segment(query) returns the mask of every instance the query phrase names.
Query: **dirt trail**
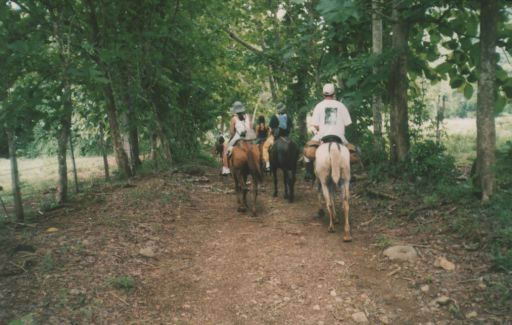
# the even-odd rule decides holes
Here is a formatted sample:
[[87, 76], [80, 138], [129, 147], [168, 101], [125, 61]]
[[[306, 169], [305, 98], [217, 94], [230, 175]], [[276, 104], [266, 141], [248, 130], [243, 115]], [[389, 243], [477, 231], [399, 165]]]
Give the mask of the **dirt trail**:
[[[379, 271], [379, 252], [371, 247], [368, 229], [361, 229], [358, 225], [372, 217], [359, 209], [359, 198], [352, 199], [352, 217], [354, 241], [350, 243], [342, 243], [339, 225], [336, 234], [328, 234], [326, 219], [320, 220], [314, 217], [317, 210], [316, 193], [309, 185], [299, 182], [297, 200], [291, 205], [281, 198], [270, 197], [270, 182], [266, 182], [267, 190], [259, 196], [259, 216], [255, 218], [236, 212], [234, 196], [221, 193], [212, 193], [207, 185], [205, 191], [195, 194], [191, 206], [183, 209], [182, 222], [177, 228], [176, 236], [181, 245], [168, 260], [162, 261], [161, 265], [178, 258], [185, 259], [178, 269], [161, 267], [152, 275], [156, 284], [153, 290], [154, 304], [162, 304], [161, 297], [172, 297], [161, 310], [168, 310], [168, 320], [193, 324], [347, 324], [354, 322], [352, 315], [361, 312], [373, 323], [386, 323], [401, 324], [426, 322], [433, 319], [432, 313], [420, 311], [424, 304], [416, 303], [417, 296], [408, 286], [406, 281], [386, 276], [387, 271]], [[224, 184], [212, 184], [227, 190], [232, 186], [229, 181]]]
[[[71, 208], [51, 214], [31, 235], [33, 245], [37, 247], [35, 267], [15, 276], [0, 277], [0, 323], [27, 315], [44, 324], [96, 323], [179, 324], [353, 324], [358, 316], [371, 324], [464, 323], [468, 320], [456, 320], [446, 307], [433, 306], [429, 304], [436, 296], [447, 293], [446, 283], [459, 280], [463, 275], [432, 270], [432, 257], [425, 251], [415, 263], [391, 263], [382, 256], [382, 248], [374, 243], [384, 227], [373, 220], [386, 218], [390, 211], [367, 207], [368, 198], [362, 195], [365, 184], [355, 184], [352, 188], [351, 212], [353, 243], [343, 243], [339, 224], [335, 234], [327, 233], [327, 218], [321, 220], [314, 217], [317, 210], [316, 193], [308, 184], [298, 181], [296, 203], [288, 204], [282, 197], [272, 198], [269, 180], [259, 196], [259, 216], [255, 218], [237, 212], [231, 179], [221, 180], [212, 169], [205, 177], [177, 174], [136, 179], [131, 187], [113, 186], [99, 189], [86, 195]], [[136, 280], [132, 290], [113, 289], [112, 279], [120, 276], [130, 277]], [[419, 239], [401, 233], [402, 228], [391, 230], [405, 242]], [[426, 277], [432, 287], [428, 293], [419, 291]], [[456, 308], [474, 308], [469, 304], [459, 301]], [[58, 231], [49, 233], [46, 227], [56, 227]]]

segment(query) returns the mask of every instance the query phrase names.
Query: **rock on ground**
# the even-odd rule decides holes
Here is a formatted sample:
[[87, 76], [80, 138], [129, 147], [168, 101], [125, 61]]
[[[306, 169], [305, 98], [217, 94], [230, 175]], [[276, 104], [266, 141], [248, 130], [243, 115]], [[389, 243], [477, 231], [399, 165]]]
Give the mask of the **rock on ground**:
[[368, 320], [364, 312], [357, 312], [353, 314], [352, 313], [352, 318], [355, 322], [360, 323], [368, 323]]
[[388, 248], [382, 253], [387, 257], [392, 260], [407, 261], [412, 261], [414, 260], [419, 256], [413, 246], [393, 246]]
[[154, 257], [155, 255], [155, 254], [154, 250], [150, 247], [146, 247], [139, 250], [139, 254], [146, 257]]
[[455, 264], [451, 262], [444, 257], [438, 257], [435, 262], [435, 266], [438, 267], [445, 269], [443, 270], [451, 271], [455, 270]]

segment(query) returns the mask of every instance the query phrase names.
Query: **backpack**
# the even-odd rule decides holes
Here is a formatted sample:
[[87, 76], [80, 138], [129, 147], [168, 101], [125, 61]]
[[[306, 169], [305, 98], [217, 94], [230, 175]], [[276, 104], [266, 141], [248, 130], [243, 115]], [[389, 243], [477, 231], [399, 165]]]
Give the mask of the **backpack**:
[[285, 130], [288, 128], [287, 118], [288, 119], [286, 114], [280, 114], [278, 117], [279, 124], [279, 128]]

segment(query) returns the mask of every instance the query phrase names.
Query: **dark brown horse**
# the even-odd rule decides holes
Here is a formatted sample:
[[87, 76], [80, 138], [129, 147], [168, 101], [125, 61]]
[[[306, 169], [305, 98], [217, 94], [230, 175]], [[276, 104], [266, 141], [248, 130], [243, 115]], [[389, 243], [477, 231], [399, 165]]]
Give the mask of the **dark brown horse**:
[[294, 200], [294, 189], [299, 151], [297, 146], [290, 138], [279, 136], [275, 141], [270, 151], [270, 165], [274, 183], [274, 191], [273, 196], [277, 198], [278, 192], [277, 170], [280, 169], [283, 171], [284, 188], [284, 198], [288, 200], [291, 204]]
[[260, 151], [257, 145], [248, 142], [244, 140], [239, 140], [233, 148], [231, 155], [228, 161], [235, 183], [235, 191], [237, 196], [238, 210], [240, 212], [244, 212], [249, 208], [248, 206], [246, 197], [249, 190], [247, 184], [247, 179], [250, 174], [252, 178], [253, 201], [251, 209], [253, 216], [256, 216], [256, 203], [258, 191], [258, 184], [262, 181], [261, 162], [260, 163], [261, 158]]

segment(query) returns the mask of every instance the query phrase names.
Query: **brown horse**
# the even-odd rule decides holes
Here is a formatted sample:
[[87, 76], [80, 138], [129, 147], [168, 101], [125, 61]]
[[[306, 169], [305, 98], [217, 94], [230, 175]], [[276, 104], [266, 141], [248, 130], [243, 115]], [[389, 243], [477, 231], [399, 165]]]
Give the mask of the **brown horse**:
[[253, 197], [252, 208], [252, 215], [256, 217], [256, 202], [258, 191], [258, 183], [262, 181], [261, 162], [261, 158], [260, 151], [257, 145], [252, 144], [245, 140], [239, 140], [233, 148], [231, 155], [228, 161], [235, 183], [235, 191], [237, 196], [238, 210], [240, 212], [245, 212], [248, 208], [246, 196], [248, 191], [247, 180], [248, 175], [252, 176]]

